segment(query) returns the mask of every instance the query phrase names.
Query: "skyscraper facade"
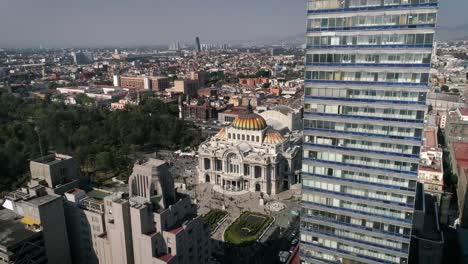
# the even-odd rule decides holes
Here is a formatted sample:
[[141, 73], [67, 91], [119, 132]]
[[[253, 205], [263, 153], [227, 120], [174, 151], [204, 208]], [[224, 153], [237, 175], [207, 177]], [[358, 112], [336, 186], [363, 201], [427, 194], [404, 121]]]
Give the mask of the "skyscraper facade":
[[196, 37], [195, 40], [195, 48], [197, 52], [200, 52], [201, 50], [201, 46], [199, 37]]
[[408, 263], [415, 199], [419, 157], [422, 139], [430, 65], [438, 5], [438, 0], [311, 0], [308, 5], [306, 66], [305, 79], [303, 181], [301, 209], [301, 259], [306, 263]]

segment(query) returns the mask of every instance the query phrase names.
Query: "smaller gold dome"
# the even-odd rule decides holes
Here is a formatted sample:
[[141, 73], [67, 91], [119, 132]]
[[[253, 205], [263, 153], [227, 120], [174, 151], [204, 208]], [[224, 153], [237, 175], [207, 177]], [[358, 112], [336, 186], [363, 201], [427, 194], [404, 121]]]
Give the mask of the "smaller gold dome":
[[266, 131], [265, 136], [264, 143], [267, 144], [279, 144], [284, 142], [285, 140], [285, 139], [279, 132], [271, 128]]
[[226, 131], [225, 128], [222, 128], [215, 136], [215, 137], [223, 139], [226, 139], [227, 137]]

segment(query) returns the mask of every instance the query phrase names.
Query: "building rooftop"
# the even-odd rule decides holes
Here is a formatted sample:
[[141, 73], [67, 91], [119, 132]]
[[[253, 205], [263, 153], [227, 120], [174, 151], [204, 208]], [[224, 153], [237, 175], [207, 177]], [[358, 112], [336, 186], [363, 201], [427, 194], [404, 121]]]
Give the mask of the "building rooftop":
[[166, 254], [164, 255], [163, 255], [157, 258], [160, 259], [161, 261], [168, 262], [173, 258], [175, 257], [170, 254]]
[[455, 156], [457, 160], [459, 159], [463, 160], [464, 159], [468, 160], [468, 142], [454, 142], [453, 145], [454, 143]]
[[468, 116], [468, 108], [459, 108], [459, 110], [460, 114], [464, 116]]
[[418, 224], [418, 228], [413, 227], [413, 232], [417, 237], [434, 241], [443, 241], [443, 236], [439, 225], [437, 203], [437, 197], [425, 193], [423, 189], [423, 184], [418, 183], [416, 195], [415, 200], [415, 213], [418, 213], [422, 215], [422, 218], [417, 218], [424, 222]]
[[39, 163], [50, 165], [52, 165], [60, 162], [64, 160], [72, 159], [72, 157], [70, 156], [65, 155], [61, 154], [51, 154], [32, 160], [33, 161]]
[[14, 212], [7, 209], [0, 209], [0, 247], [9, 248], [7, 247], [13, 246], [25, 240], [27, 240], [31, 237], [38, 233], [27, 228], [27, 226], [18, 220], [18, 216]]
[[438, 147], [437, 136], [437, 131], [434, 127], [434, 129], [429, 129], [425, 130], [425, 139], [426, 139], [425, 143], [425, 147], [433, 148], [437, 148]]
[[98, 200], [103, 200], [104, 198], [112, 193], [96, 189], [93, 189], [93, 190], [85, 194], [89, 197]]
[[25, 201], [24, 202], [36, 205], [38, 206], [46, 204], [58, 199], [61, 199], [61, 196], [55, 195], [42, 195], [44, 196], [34, 197]]

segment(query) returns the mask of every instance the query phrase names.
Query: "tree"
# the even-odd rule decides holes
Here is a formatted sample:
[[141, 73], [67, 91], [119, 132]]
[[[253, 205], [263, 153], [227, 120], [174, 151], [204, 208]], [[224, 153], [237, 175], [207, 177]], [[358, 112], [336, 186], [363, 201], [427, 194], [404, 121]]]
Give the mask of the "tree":
[[442, 85], [441, 87], [441, 91], [444, 92], [448, 92], [449, 90], [449, 86], [445, 85]]
[[77, 105], [88, 106], [92, 106], [95, 102], [95, 100], [94, 99], [89, 97], [85, 94], [78, 94], [75, 96], [75, 100]]

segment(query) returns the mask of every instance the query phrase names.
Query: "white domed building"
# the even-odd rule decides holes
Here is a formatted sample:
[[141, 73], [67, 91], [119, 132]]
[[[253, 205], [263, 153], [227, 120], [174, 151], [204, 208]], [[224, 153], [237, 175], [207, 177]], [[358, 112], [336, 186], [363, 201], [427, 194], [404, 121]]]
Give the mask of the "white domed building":
[[301, 166], [301, 142], [302, 138], [299, 133], [289, 133], [284, 135], [269, 126], [263, 117], [254, 113], [250, 103], [247, 112], [237, 117], [231, 126], [223, 128], [214, 136], [203, 143], [199, 147], [199, 161], [198, 170], [200, 183], [209, 183], [215, 185], [215, 189], [241, 193], [250, 192], [260, 192], [270, 195], [274, 195], [289, 188], [292, 184], [298, 183]]

